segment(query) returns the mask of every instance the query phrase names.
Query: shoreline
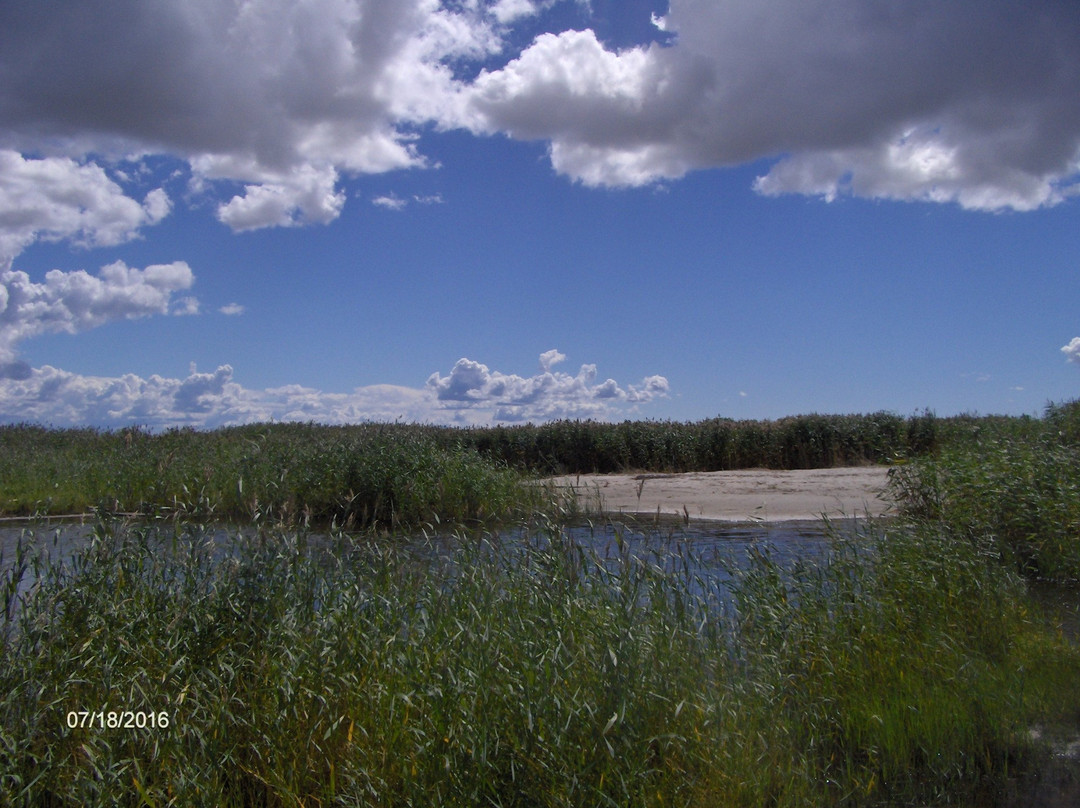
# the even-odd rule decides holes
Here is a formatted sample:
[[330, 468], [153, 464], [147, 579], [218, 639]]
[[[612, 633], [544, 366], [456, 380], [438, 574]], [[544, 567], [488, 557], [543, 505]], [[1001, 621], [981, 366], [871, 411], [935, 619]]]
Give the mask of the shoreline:
[[887, 497], [888, 466], [859, 466], [785, 471], [762, 469], [710, 472], [566, 475], [546, 478], [546, 482], [574, 494], [580, 506], [604, 513], [650, 519], [747, 523], [802, 521], [816, 521], [823, 517], [888, 516], [892, 510], [892, 501]]

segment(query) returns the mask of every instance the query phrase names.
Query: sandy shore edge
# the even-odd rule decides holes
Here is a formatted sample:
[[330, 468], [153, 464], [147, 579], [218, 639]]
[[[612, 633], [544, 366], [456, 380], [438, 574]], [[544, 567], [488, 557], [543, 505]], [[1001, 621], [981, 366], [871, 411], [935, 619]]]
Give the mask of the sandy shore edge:
[[695, 520], [740, 521], [777, 521], [814, 520], [826, 516], [882, 516], [892, 512], [892, 503], [887, 494], [888, 466], [868, 466], [784, 471], [762, 469], [672, 474], [650, 474], [570, 475], [548, 478], [556, 487], [571, 490], [584, 508], [617, 514], [637, 514]]

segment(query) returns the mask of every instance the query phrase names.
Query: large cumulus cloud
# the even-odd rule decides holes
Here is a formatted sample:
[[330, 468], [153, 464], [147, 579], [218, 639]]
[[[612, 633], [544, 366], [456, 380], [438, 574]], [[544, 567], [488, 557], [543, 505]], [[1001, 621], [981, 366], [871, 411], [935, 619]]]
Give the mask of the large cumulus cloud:
[[[547, 141], [555, 169], [589, 185], [626, 186], [680, 177], [689, 171], [766, 159], [772, 162], [755, 186], [763, 194], [804, 193], [831, 199], [843, 194], [956, 203], [973, 209], [1029, 209], [1059, 202], [1075, 191], [1080, 145], [1080, 7], [1072, 0], [985, 0], [977, 6], [945, 0], [670, 0], [663, 40], [615, 51], [588, 29], [546, 32], [515, 53], [513, 31], [555, 0], [440, 2], [436, 0], [214, 0], [113, 0], [105, 2], [0, 3], [0, 147], [15, 155], [76, 158], [164, 153], [188, 162], [196, 189], [217, 189], [219, 220], [237, 230], [331, 222], [345, 205], [341, 176], [428, 165], [421, 136], [429, 125]], [[167, 209], [161, 196], [124, 203], [110, 191], [86, 210], [112, 208], [117, 229], [88, 229], [66, 219], [37, 233], [100, 233], [107, 239], [159, 218]], [[30, 230], [0, 223], [0, 237], [24, 243]], [[78, 181], [106, 186], [83, 164]], [[0, 178], [23, 170], [5, 163]]]
[[[108, 427], [139, 425], [158, 429], [175, 426], [211, 427], [265, 421], [313, 421], [333, 424], [396, 420], [452, 425], [469, 425], [527, 421], [540, 422], [562, 417], [609, 419], [633, 412], [637, 406], [667, 395], [668, 381], [659, 375], [646, 378], [641, 385], [623, 388], [610, 378], [597, 386], [595, 366], [585, 365], [576, 377], [546, 369], [530, 378], [490, 370], [484, 364], [463, 357], [445, 378], [434, 372], [423, 388], [383, 385], [364, 386], [347, 393], [332, 393], [296, 385], [260, 390], [246, 388], [234, 380], [232, 366], [223, 365], [210, 374], [193, 368], [183, 379], [155, 375], [145, 378], [130, 374], [117, 378], [83, 376], [48, 366], [37, 368], [22, 367], [22, 372], [0, 377], [0, 423], [35, 421], [61, 426], [89, 424]], [[540, 360], [550, 362], [553, 352], [547, 352]]]
[[503, 68], [482, 74], [469, 91], [478, 129], [549, 140], [554, 168], [589, 185], [636, 185], [684, 175], [688, 170], [779, 158], [755, 186], [764, 194], [801, 193], [833, 198], [841, 194], [957, 203], [972, 209], [1028, 209], [1053, 204], [1074, 193], [1080, 157], [1080, 8], [1070, 0], [1038, 0], [1025, 4], [996, 0], [974, 5], [933, 0], [777, 0], [765, 4], [754, 0], [672, 0], [669, 13], [658, 23], [676, 38], [670, 47], [658, 43], [616, 52], [604, 47], [590, 30], [544, 35]]
[[[499, 48], [498, 17], [470, 3], [441, 5], [437, 0], [189, 0], [149, 3], [140, 0], [64, 3], [14, 2], [0, 5], [0, 146], [25, 152], [42, 150], [64, 155], [166, 153], [190, 161], [197, 183], [230, 180], [244, 186], [218, 210], [222, 221], [237, 229], [329, 221], [339, 213], [343, 199], [334, 187], [341, 172], [366, 173], [425, 164], [408, 129], [413, 124], [457, 119], [453, 60], [483, 57]], [[499, 16], [507, 18], [509, 6], [502, 4]]]

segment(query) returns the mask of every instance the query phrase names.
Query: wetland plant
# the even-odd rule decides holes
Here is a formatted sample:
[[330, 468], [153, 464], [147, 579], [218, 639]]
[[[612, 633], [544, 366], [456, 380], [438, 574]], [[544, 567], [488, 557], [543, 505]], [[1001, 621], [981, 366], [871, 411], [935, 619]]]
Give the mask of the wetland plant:
[[[0, 695], [0, 791], [14, 805], [341, 805], [410, 806], [714, 805], [747, 806], [938, 804], [993, 790], [1031, 758], [1030, 722], [1077, 700], [1077, 650], [1060, 643], [1026, 613], [1017, 577], [936, 535], [868, 524], [855, 536], [837, 536], [827, 562], [782, 570], [764, 551], [708, 580], [666, 546], [634, 554], [622, 540], [609, 549], [579, 545], [556, 525], [535, 525], [514, 535], [466, 534], [408, 542], [335, 532], [322, 537], [274, 528], [225, 538], [199, 523], [161, 520], [138, 524], [101, 521], [83, 552], [66, 561], [40, 557], [35, 582], [6, 616]], [[143, 727], [112, 726], [108, 713], [143, 713]]]

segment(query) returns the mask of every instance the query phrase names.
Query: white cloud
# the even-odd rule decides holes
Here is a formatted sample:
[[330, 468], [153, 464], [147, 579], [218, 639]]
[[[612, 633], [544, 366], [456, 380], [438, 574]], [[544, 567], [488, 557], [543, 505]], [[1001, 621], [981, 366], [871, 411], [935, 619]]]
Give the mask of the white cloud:
[[529, 378], [492, 371], [481, 363], [462, 358], [445, 378], [435, 372], [422, 389], [378, 384], [354, 389], [351, 393], [329, 393], [297, 385], [261, 390], [246, 389], [234, 380], [232, 367], [224, 364], [211, 373], [200, 373], [193, 365], [185, 379], [152, 376], [146, 379], [130, 374], [117, 378], [81, 376], [48, 366], [34, 369], [17, 362], [0, 366], [0, 422], [31, 421], [56, 425], [88, 425], [114, 427], [135, 424], [158, 428], [182, 425], [211, 428], [225, 425], [272, 421], [312, 421], [331, 424], [394, 420], [453, 425], [549, 420], [557, 418], [614, 418], [669, 392], [666, 379], [654, 375], [624, 390], [613, 379], [594, 385], [596, 371], [593, 365], [584, 365], [577, 376], [548, 372]]
[[[96, 277], [83, 271], [65, 272], [54, 270], [47, 273], [43, 283], [33, 282], [25, 272], [10, 270], [0, 272], [0, 362], [13, 360], [17, 343], [39, 334], [64, 332], [74, 334], [116, 320], [168, 313], [173, 293], [192, 287], [194, 276], [189, 266], [182, 261], [164, 265], [152, 265], [142, 269], [130, 268], [118, 261], [102, 268]], [[191, 313], [192, 304], [199, 305], [192, 297], [180, 301], [178, 313]]]
[[551, 350], [541, 353], [539, 358], [540, 366], [545, 372], [549, 372], [552, 366], [565, 360], [567, 356], [555, 349]]
[[171, 204], [167, 194], [160, 188], [150, 192], [141, 203], [132, 198], [97, 165], [80, 163], [66, 158], [27, 159], [14, 151], [0, 149], [0, 268], [7, 266], [24, 249], [37, 240], [51, 241], [69, 239], [82, 246], [106, 246], [119, 244], [135, 237], [141, 227], [157, 223], [170, 212]]
[[889, 199], [934, 202], [955, 202], [968, 209], [992, 211], [1008, 208], [1025, 211], [1059, 203], [1075, 191], [1056, 179], [1031, 175], [1005, 166], [986, 166], [983, 177], [965, 169], [960, 145], [947, 143], [940, 132], [909, 132], [871, 147], [828, 152], [808, 153], [783, 159], [755, 182], [756, 191], [771, 196], [787, 193], [815, 195], [830, 201], [844, 195]]
[[372, 201], [372, 204], [389, 210], [398, 211], [403, 210], [408, 204], [407, 200], [403, 199], [392, 194], [375, 197]]
[[[690, 170], [774, 160], [755, 185], [764, 194], [800, 193], [831, 199], [844, 195], [954, 203], [973, 210], [1030, 209], [1057, 203], [1076, 193], [1080, 159], [1080, 6], [1059, 0], [984, 0], [976, 14], [966, 4], [927, 0], [881, 5], [860, 0], [672, 0], [664, 17], [652, 17], [668, 41], [614, 51], [589, 30], [544, 33], [518, 53], [510, 51], [514, 23], [536, 17], [552, 0], [441, 1], [437, 0], [248, 0], [229, 4], [215, 0], [117, 0], [86, 14], [78, 3], [0, 5], [0, 142], [10, 163], [24, 161], [17, 151], [83, 158], [89, 155], [169, 154], [191, 162], [193, 187], [234, 194], [217, 207], [220, 220], [236, 230], [324, 223], [339, 217], [345, 198], [338, 186], [343, 176], [428, 165], [417, 133], [431, 126], [546, 140], [554, 169], [591, 186], [634, 186], [682, 176]], [[71, 175], [63, 187], [91, 186], [108, 191], [85, 205], [38, 213], [36, 223], [8, 220], [0, 229], [9, 257], [34, 238], [73, 238], [92, 243], [116, 243], [168, 213], [168, 199], [159, 188], [140, 202], [128, 197], [92, 163], [43, 163], [37, 167]], [[508, 57], [505, 65], [469, 80], [471, 72], [495, 55]], [[26, 169], [3, 165], [0, 180]]]
[[374, 205], [394, 211], [399, 211], [403, 210], [412, 202], [421, 205], [432, 205], [443, 204], [444, 201], [441, 194], [419, 195], [413, 195], [410, 200], [399, 197], [393, 193], [388, 194], [375, 197], [371, 200]]
[[219, 312], [227, 316], [238, 316], [243, 314], [245, 310], [245, 306], [233, 302], [219, 308]]
[[490, 8], [490, 13], [496, 18], [499, 23], [506, 24], [511, 23], [521, 18], [535, 15], [538, 10], [536, 4], [530, 0], [499, 0]]
[[258, 183], [245, 185], [244, 193], [219, 206], [217, 213], [219, 220], [237, 232], [271, 227], [284, 227], [315, 223], [327, 224], [338, 217], [345, 201], [344, 193], [335, 189], [338, 176], [336, 170], [327, 166], [318, 169], [307, 165], [298, 167], [285, 174], [262, 171], [255, 166], [241, 167], [233, 160], [227, 163], [200, 157], [191, 164], [203, 177], [215, 177], [252, 179]]
[[242, 391], [231, 379], [231, 368], [223, 366], [213, 374], [193, 373], [183, 380], [165, 378], [155, 375], [146, 380], [131, 373], [118, 378], [81, 376], [45, 365], [19, 380], [0, 380], [0, 420], [41, 422], [58, 426], [91, 424], [106, 427], [115, 427], [134, 424], [156, 427], [180, 425], [209, 425], [217, 417], [228, 423], [229, 413], [244, 406]]
[[648, 402], [656, 398], [667, 397], [669, 393], [669, 384], [667, 379], [659, 375], [653, 375], [645, 378], [640, 386], [630, 385], [626, 396], [626, 401], [637, 402]]
[[[335, 187], [341, 173], [373, 173], [427, 164], [415, 147], [412, 125], [433, 122], [452, 126], [462, 113], [452, 62], [486, 57], [502, 48], [498, 22], [476, 3], [443, 4], [436, 0], [315, 0], [302, 3], [268, 0], [223, 3], [218, 0], [168, 0], [150, 5], [140, 0], [119, 0], [95, 6], [91, 14], [77, 4], [55, 4], [44, 7], [4, 4], [0, 12], [0, 146], [77, 157], [89, 155], [169, 154], [191, 162], [196, 186], [212, 192], [221, 179], [244, 184], [243, 191], [220, 205], [219, 219], [236, 230], [328, 222], [339, 216], [345, 198]], [[161, 215], [160, 195], [147, 201], [147, 216]], [[513, 10], [507, 5], [498, 14], [504, 18]]]
[[1066, 356], [1067, 361], [1075, 363], [1080, 363], [1080, 337], [1075, 337], [1066, 345], [1060, 349]]
[[[190, 375], [179, 383], [172, 391], [172, 406], [176, 412], [191, 415], [210, 413], [224, 404], [238, 392], [238, 388], [231, 384], [232, 376], [232, 366], [225, 365], [219, 367], [213, 374], [198, 373], [193, 365]], [[230, 387], [227, 394], [226, 386]], [[156, 380], [161, 377], [151, 377]]]
[[763, 158], [781, 158], [756, 184], [762, 194], [801, 193], [833, 198], [841, 194], [954, 203], [973, 210], [1028, 209], [1054, 204], [1075, 193], [1080, 162], [1080, 6], [1045, 0], [1019, 7], [1007, 0], [986, 0], [975, 14], [963, 4], [916, 0], [899, 5], [866, 4], [863, 0], [781, 0], [766, 4], [751, 0], [672, 0], [662, 28], [676, 36], [671, 46], [657, 44], [615, 52], [601, 45], [590, 31], [542, 35], [505, 67], [481, 75], [469, 92], [475, 130], [505, 131], [519, 138], [548, 139], [555, 169], [589, 185], [637, 185], [680, 176], [692, 169], [739, 164]]
[[555, 137], [559, 140], [587, 141], [592, 133], [616, 139], [621, 135], [630, 138], [629, 128], [648, 123], [643, 113], [647, 101], [658, 92], [661, 75], [656, 71], [659, 66], [650, 49], [636, 48], [617, 53], [606, 50], [591, 30], [540, 35], [521, 55], [499, 70], [481, 73], [472, 86], [470, 102], [488, 123], [491, 131], [507, 131], [519, 138]]
[[485, 364], [465, 358], [460, 359], [446, 378], [434, 372], [427, 381], [426, 387], [447, 410], [460, 410], [462, 421], [471, 419], [464, 413], [474, 413], [483, 416], [494, 408], [494, 421], [508, 421], [549, 420], [559, 418], [606, 418], [612, 413], [612, 402], [643, 403], [668, 394], [668, 381], [662, 376], [649, 376], [638, 386], [630, 386], [624, 390], [610, 378], [600, 385], [595, 385], [596, 365], [582, 365], [577, 375], [550, 371], [552, 365], [565, 359], [564, 355], [554, 349], [541, 354], [540, 361], [543, 372], [528, 378], [492, 371]]
[[171, 313], [176, 316], [191, 316], [199, 314], [200, 310], [200, 303], [196, 297], [186, 296], [178, 299], [172, 309]]

